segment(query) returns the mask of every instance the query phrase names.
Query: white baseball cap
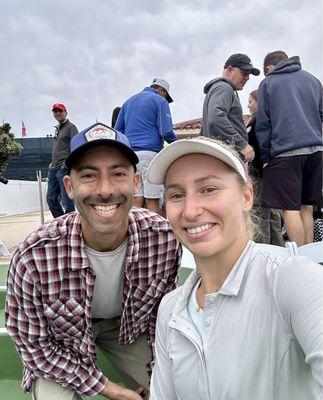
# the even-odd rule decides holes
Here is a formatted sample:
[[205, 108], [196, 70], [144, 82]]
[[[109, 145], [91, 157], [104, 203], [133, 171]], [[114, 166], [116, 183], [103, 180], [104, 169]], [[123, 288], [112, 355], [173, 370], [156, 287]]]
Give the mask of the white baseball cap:
[[162, 78], [154, 78], [151, 85], [157, 85], [165, 89], [167, 93], [167, 95], [166, 99], [169, 103], [173, 102], [173, 100], [169, 93], [170, 89], [170, 85], [169, 85], [168, 81]]
[[219, 144], [202, 138], [196, 138], [192, 139], [181, 139], [172, 143], [166, 147], [154, 157], [148, 169], [147, 177], [150, 182], [154, 184], [164, 184], [166, 172], [172, 163], [179, 158], [185, 155], [196, 153], [198, 153], [212, 156], [220, 160], [235, 170], [242, 178], [244, 182], [247, 182], [247, 176], [242, 162], [233, 154], [228, 150]]

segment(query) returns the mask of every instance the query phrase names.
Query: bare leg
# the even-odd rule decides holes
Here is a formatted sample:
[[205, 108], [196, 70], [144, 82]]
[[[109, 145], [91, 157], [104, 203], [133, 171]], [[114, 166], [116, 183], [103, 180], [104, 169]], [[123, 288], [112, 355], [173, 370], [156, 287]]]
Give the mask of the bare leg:
[[313, 237], [314, 235], [314, 227], [313, 210], [313, 206], [309, 205], [301, 205], [301, 211], [300, 213], [305, 233], [305, 243], [312, 243], [314, 239]]
[[301, 211], [293, 210], [285, 210], [284, 212], [283, 210], [283, 215], [285, 226], [289, 240], [294, 241], [296, 242], [298, 246], [304, 245], [305, 243], [305, 231], [303, 223], [301, 216]]
[[160, 213], [160, 209], [159, 200], [158, 198], [145, 198], [147, 209], [154, 212], [159, 213]]
[[139, 197], [134, 197], [134, 201], [133, 203], [134, 207], [138, 207], [142, 208], [144, 205], [144, 197], [142, 196], [137, 196]]

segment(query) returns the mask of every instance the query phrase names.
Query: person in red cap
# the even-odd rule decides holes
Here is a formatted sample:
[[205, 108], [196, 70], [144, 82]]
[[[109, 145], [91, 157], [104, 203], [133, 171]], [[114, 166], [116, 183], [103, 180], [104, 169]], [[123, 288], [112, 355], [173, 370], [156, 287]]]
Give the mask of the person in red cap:
[[77, 127], [67, 119], [67, 110], [65, 105], [61, 103], [55, 103], [52, 107], [53, 116], [57, 120], [58, 124], [56, 127], [52, 151], [52, 160], [49, 166], [48, 177], [47, 203], [54, 218], [58, 217], [68, 212], [74, 211], [74, 202], [68, 197], [64, 186], [63, 179], [67, 172], [64, 163], [66, 158], [70, 152], [70, 142], [72, 138], [78, 131]]

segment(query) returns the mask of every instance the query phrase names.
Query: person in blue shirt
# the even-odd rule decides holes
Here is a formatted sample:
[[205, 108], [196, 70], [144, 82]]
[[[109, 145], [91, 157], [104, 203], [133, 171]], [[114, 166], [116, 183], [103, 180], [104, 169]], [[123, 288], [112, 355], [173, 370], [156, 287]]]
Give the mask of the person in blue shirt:
[[139, 163], [137, 169], [141, 176], [142, 184], [135, 196], [134, 205], [138, 207], [145, 207], [152, 211], [160, 213], [160, 200], [163, 196], [164, 189], [163, 185], [154, 185], [147, 181], [146, 176], [147, 170], [152, 160], [164, 147], [164, 140], [168, 143], [174, 142], [178, 139], [173, 130], [173, 125], [169, 105], [173, 100], [169, 93], [169, 83], [164, 79], [155, 78], [150, 87], [147, 87], [142, 91], [129, 98], [123, 105], [116, 121], [115, 129], [125, 134], [129, 139], [139, 159]]

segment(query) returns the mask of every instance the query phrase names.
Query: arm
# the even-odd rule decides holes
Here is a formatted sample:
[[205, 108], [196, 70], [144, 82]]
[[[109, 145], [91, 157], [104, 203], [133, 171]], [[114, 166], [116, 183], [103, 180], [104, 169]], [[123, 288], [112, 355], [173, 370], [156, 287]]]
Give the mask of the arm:
[[16, 252], [12, 260], [8, 276], [8, 288], [6, 302], [6, 326], [10, 334], [26, 368], [32, 371], [38, 377], [50, 380], [85, 396], [92, 396], [98, 393], [105, 387], [107, 380], [96, 366], [90, 362], [87, 356], [62, 346], [49, 332], [47, 318], [44, 313], [41, 293], [39, 291], [23, 261], [24, 257], [20, 255], [20, 252]]
[[323, 289], [323, 267], [304, 257], [290, 257], [280, 268], [278, 273], [276, 291], [277, 304], [283, 320], [289, 332], [295, 337], [305, 354], [305, 362], [311, 366], [313, 377], [323, 391]]
[[174, 386], [172, 370], [172, 364], [167, 351], [167, 328], [168, 322], [164, 310], [163, 303], [164, 305], [164, 299], [160, 306], [158, 314], [156, 336], [156, 361], [152, 376], [150, 390], [150, 400], [172, 400], [177, 398]]
[[270, 113], [267, 95], [267, 84], [264, 80], [259, 86], [258, 95], [258, 108], [256, 122], [256, 135], [259, 147], [261, 158], [264, 164], [267, 164], [271, 159], [271, 132], [272, 134], [271, 126]]
[[114, 129], [123, 133], [125, 132], [125, 127], [124, 112], [124, 108], [122, 107], [118, 115], [117, 121], [116, 121]]
[[71, 124], [70, 135], [70, 139], [72, 139], [72, 137], [78, 133], [78, 131], [77, 127], [73, 124]]
[[171, 114], [168, 102], [165, 100], [163, 100], [160, 105], [158, 109], [157, 122], [157, 124], [160, 136], [168, 143], [171, 143], [177, 140], [178, 140], [178, 138], [173, 131], [173, 126]]
[[226, 142], [234, 145], [239, 150], [244, 149], [248, 144], [246, 140], [241, 135], [232, 125], [228, 117], [228, 114], [232, 106], [235, 94], [230, 86], [226, 84], [215, 85], [210, 94], [208, 104], [208, 120], [202, 123], [208, 124], [208, 132], [211, 132], [210, 137], [218, 138]]

